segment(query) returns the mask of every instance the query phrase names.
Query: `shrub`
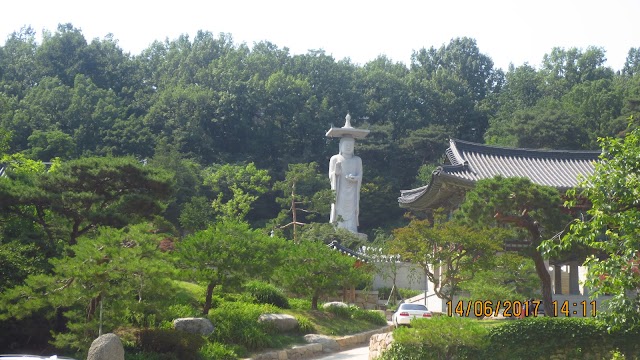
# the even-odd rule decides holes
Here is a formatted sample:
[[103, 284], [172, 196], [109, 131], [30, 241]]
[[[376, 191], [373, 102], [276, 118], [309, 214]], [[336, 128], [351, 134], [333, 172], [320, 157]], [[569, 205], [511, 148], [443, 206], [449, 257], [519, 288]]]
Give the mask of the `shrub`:
[[177, 318], [199, 317], [200, 314], [202, 312], [192, 306], [184, 304], [173, 304], [168, 307], [165, 316], [169, 319], [173, 320]]
[[424, 293], [424, 291], [412, 289], [403, 288], [399, 288], [398, 291], [403, 299], [407, 299], [415, 296], [420, 295]]
[[301, 315], [297, 315], [296, 318], [298, 322], [298, 331], [303, 334], [307, 334], [314, 333], [316, 329], [312, 321], [306, 317]]
[[310, 310], [311, 308], [311, 301], [307, 299], [304, 299], [293, 298], [289, 299], [289, 304], [291, 309], [304, 310]]
[[634, 326], [629, 329], [620, 329], [609, 334], [614, 346], [617, 350], [619, 356], [621, 356], [617, 358], [636, 359], [640, 358], [640, 344], [638, 340], [640, 337], [640, 327]]
[[380, 287], [377, 289], [378, 293], [378, 298], [381, 300], [386, 300], [388, 299], [390, 295], [391, 289], [390, 287]]
[[281, 290], [271, 284], [261, 281], [255, 280], [246, 283], [244, 286], [244, 290], [250, 294], [254, 299], [255, 302], [261, 304], [271, 304], [283, 309], [289, 308], [289, 303], [287, 298]]
[[239, 358], [234, 349], [224, 344], [213, 342], [214, 343], [209, 342], [203, 346], [200, 350], [200, 354], [203, 359], [214, 360], [235, 360]]
[[326, 308], [323, 308], [325, 311], [333, 314], [341, 318], [347, 319], [351, 318], [351, 316], [352, 310], [350, 306], [341, 306], [333, 305]]
[[374, 311], [357, 308], [352, 310], [352, 315], [350, 316], [354, 319], [364, 320], [373, 324], [380, 325], [387, 325], [387, 321], [385, 315], [379, 311]]
[[138, 345], [144, 352], [166, 354], [171, 354], [175, 355], [177, 359], [185, 360], [198, 359], [198, 349], [206, 342], [202, 336], [181, 331], [164, 329], [143, 329], [138, 332], [137, 337], [137, 341]]
[[480, 321], [467, 318], [441, 316], [412, 322], [412, 328], [401, 328], [394, 331], [395, 344], [383, 354], [381, 360], [407, 360], [453, 358], [459, 359], [538, 360], [553, 358], [566, 360], [571, 359], [602, 359], [619, 358], [636, 359], [640, 353], [640, 344], [636, 341], [640, 335], [640, 329], [632, 329], [622, 332], [607, 332], [607, 326], [601, 321], [591, 318], [557, 318], [549, 317], [531, 318], [515, 321], [506, 321], [487, 330]]
[[271, 340], [269, 336], [270, 328], [267, 324], [257, 322], [260, 315], [266, 313], [276, 313], [278, 310], [275, 306], [266, 304], [238, 303], [225, 302], [219, 307], [209, 312], [209, 319], [215, 324], [215, 331], [208, 339], [222, 343], [239, 345], [249, 349], [254, 350], [269, 347]]
[[460, 359], [482, 359], [484, 351], [488, 344], [486, 335], [487, 331], [478, 321], [466, 318], [450, 317], [437, 317], [430, 319], [418, 319], [412, 322], [412, 328], [400, 328], [394, 331], [394, 343], [390, 349], [383, 353], [382, 360], [406, 360], [449, 359], [453, 358]]
[[600, 354], [607, 357], [613, 348], [610, 338], [607, 333], [606, 325], [592, 318], [565, 318], [539, 317], [537, 318], [529, 318], [518, 321], [511, 321], [491, 329], [488, 336], [495, 359], [536, 359], [547, 358], [552, 354], [560, 352], [568, 359], [580, 359], [585, 358], [587, 354]]

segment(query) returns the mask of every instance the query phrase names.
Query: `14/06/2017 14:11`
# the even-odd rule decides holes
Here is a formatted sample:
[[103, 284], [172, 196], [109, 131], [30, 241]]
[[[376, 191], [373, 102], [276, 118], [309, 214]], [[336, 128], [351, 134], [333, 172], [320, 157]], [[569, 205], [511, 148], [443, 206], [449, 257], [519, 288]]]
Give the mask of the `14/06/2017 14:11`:
[[[453, 314], [466, 317], [469, 316], [486, 317], [502, 315], [504, 317], [517, 317], [540, 316], [544, 315], [542, 302], [537, 300], [531, 301], [506, 300], [502, 301], [479, 300], [473, 301], [464, 301], [460, 300], [455, 305], [450, 301], [447, 302], [447, 316], [453, 316]], [[554, 317], [563, 316], [568, 317], [573, 316], [592, 317], [597, 315], [597, 306], [595, 301], [589, 302], [585, 300], [578, 302], [565, 301], [552, 301], [552, 313], [547, 315]]]

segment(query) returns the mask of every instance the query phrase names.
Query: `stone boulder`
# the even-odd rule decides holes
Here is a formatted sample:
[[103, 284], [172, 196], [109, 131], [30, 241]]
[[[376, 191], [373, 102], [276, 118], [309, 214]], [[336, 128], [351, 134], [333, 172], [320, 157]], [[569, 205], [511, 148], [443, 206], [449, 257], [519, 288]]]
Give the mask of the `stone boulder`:
[[393, 342], [393, 333], [389, 332], [389, 333], [376, 334], [371, 336], [369, 346], [369, 360], [374, 360], [380, 357], [384, 351], [390, 348]]
[[322, 335], [316, 334], [308, 334], [304, 336], [304, 340], [308, 343], [313, 344], [321, 344], [324, 352], [329, 352], [338, 351], [340, 348], [339, 343], [333, 338], [329, 336]]
[[202, 335], [206, 336], [214, 332], [214, 326], [209, 319], [205, 318], [181, 318], [173, 320], [174, 329], [183, 331], [194, 334]]
[[124, 349], [121, 341], [118, 336], [112, 333], [107, 333], [95, 339], [92, 343], [88, 352], [87, 360], [124, 360]]
[[337, 301], [333, 302], [328, 302], [323, 304], [323, 308], [326, 309], [330, 307], [345, 307], [343, 308], [349, 307], [349, 305], [343, 302], [340, 302]]
[[291, 331], [297, 329], [299, 325], [297, 320], [294, 316], [285, 314], [263, 314], [258, 318], [258, 322], [267, 323], [271, 324], [278, 330], [282, 332]]

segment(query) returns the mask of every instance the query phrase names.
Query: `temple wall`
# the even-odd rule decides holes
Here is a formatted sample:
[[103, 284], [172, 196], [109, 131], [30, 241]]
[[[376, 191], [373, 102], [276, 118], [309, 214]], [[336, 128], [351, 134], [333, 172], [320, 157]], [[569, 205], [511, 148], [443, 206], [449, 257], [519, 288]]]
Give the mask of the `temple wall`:
[[[406, 263], [399, 263], [384, 262], [386, 263], [375, 263], [376, 271], [373, 282], [373, 289], [386, 288], [384, 287], [392, 288], [394, 284], [394, 276], [396, 288], [402, 288], [418, 290], [424, 290], [425, 286], [424, 273], [419, 267]], [[428, 288], [432, 288], [431, 283]]]

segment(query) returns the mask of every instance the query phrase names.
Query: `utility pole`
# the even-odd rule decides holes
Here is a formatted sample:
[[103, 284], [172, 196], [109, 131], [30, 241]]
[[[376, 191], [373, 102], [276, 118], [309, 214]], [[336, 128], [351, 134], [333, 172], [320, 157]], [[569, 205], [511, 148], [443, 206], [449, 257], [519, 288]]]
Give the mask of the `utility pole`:
[[[297, 227], [298, 225], [302, 226], [306, 224], [297, 221], [297, 211], [296, 204], [302, 204], [302, 202], [295, 202], [295, 190], [296, 184], [294, 181], [292, 185], [291, 200], [291, 205], [290, 210], [292, 213], [292, 222], [280, 227], [281, 229], [293, 225], [293, 237], [294, 243], [298, 244], [297, 235]], [[299, 210], [306, 211], [301, 209]]]

